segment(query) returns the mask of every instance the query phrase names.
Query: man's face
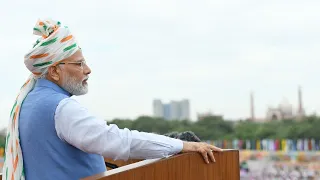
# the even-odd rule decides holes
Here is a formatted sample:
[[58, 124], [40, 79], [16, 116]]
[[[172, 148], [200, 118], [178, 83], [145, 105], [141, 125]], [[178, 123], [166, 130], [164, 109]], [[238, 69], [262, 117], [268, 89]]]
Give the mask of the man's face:
[[77, 52], [68, 58], [62, 61], [63, 62], [58, 65], [59, 66], [61, 70], [59, 84], [61, 87], [73, 95], [83, 95], [87, 93], [88, 91], [88, 86], [87, 81], [91, 72], [91, 69], [86, 65], [85, 60], [80, 49]]

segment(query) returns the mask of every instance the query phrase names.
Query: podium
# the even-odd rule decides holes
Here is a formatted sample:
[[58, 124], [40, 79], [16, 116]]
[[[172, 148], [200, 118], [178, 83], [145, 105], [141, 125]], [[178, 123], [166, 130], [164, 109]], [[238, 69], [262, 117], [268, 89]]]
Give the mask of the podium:
[[167, 158], [147, 160], [140, 161], [126, 164], [122, 161], [118, 161], [109, 162], [118, 165], [122, 166], [121, 167], [88, 177], [83, 178], [83, 180], [155, 180], [240, 180], [239, 154], [239, 150], [226, 150], [222, 152], [214, 152], [214, 155], [217, 162], [206, 164], [202, 157], [199, 153], [185, 153], [172, 156]]
[[[105, 172], [88, 177], [85, 177], [81, 180], [240, 180], [239, 154], [239, 150], [225, 150], [222, 152], [214, 152], [214, 154], [216, 161], [215, 163], [206, 164], [199, 153], [185, 153], [172, 156], [167, 158], [146, 160], [113, 161], [108, 163], [117, 164], [119, 167]], [[0, 174], [0, 178], [2, 179], [2, 174]]]

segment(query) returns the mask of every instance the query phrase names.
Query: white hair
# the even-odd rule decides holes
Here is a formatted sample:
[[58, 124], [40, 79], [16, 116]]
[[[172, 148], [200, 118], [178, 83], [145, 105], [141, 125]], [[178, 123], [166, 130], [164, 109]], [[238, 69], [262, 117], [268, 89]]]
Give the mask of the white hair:
[[48, 74], [48, 67], [45, 69], [44, 69], [42, 73], [40, 74], [42, 75], [36, 76], [35, 75], [35, 79], [46, 79], [46, 78]]

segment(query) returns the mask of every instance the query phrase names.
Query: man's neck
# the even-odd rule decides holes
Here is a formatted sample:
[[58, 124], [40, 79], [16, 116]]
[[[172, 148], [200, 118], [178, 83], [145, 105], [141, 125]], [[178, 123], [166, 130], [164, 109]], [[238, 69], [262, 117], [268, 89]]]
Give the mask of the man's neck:
[[45, 79], [52, 82], [56, 84], [60, 87], [63, 87], [60, 85], [62, 84], [52, 78], [47, 76], [43, 79]]

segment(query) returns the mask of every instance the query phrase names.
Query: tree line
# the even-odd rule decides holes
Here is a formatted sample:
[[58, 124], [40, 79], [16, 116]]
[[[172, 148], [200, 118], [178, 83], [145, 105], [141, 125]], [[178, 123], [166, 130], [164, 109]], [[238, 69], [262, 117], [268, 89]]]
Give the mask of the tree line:
[[119, 128], [127, 128], [131, 130], [135, 130], [160, 134], [164, 134], [174, 132], [192, 131], [202, 140], [220, 140], [243, 139], [294, 139], [309, 138], [320, 139], [320, 117], [312, 116], [305, 117], [299, 121], [293, 119], [279, 120], [275, 121], [255, 122], [248, 120], [242, 120], [234, 121], [226, 120], [219, 116], [209, 116], [195, 122], [186, 120], [166, 120], [159, 118], [155, 118], [147, 116], [141, 116], [134, 120], [126, 119], [114, 119], [111, 121], [107, 121], [108, 124], [115, 124], [119, 126]]

